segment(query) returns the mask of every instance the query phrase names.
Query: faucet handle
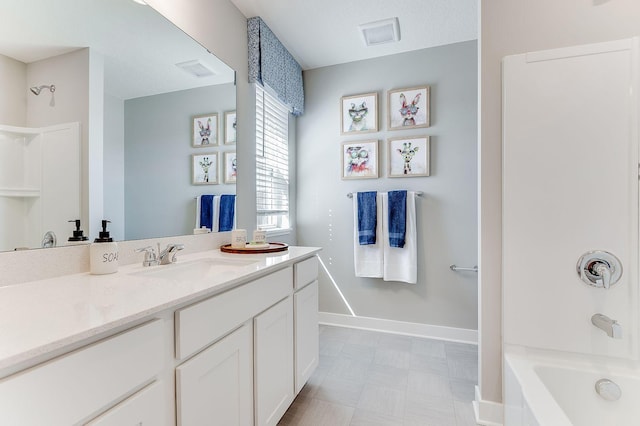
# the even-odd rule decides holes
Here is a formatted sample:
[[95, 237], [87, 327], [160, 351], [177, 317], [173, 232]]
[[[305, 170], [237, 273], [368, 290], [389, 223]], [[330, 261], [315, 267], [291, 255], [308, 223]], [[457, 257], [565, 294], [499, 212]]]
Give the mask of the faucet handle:
[[145, 252], [145, 256], [143, 262], [143, 266], [149, 266], [156, 265], [158, 262], [154, 248], [150, 246], [139, 248], [134, 250], [137, 253]]
[[590, 251], [581, 256], [576, 266], [577, 272], [580, 279], [589, 285], [598, 288], [608, 289], [619, 281], [623, 272], [622, 262], [614, 254], [604, 251]]

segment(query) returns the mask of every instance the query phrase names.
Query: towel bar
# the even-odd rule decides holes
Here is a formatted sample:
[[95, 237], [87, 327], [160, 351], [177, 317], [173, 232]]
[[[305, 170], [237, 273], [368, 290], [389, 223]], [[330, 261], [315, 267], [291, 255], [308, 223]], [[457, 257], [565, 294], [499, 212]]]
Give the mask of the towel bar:
[[[418, 196], [422, 196], [423, 194], [423, 192], [421, 191], [415, 191], [415, 194]], [[355, 193], [349, 193], [345, 195], [349, 198], [353, 198], [353, 194]]]
[[469, 271], [478, 272], [478, 267], [477, 265], [472, 267], [460, 267], [454, 264], [455, 265], [450, 265], [450, 269], [453, 271]]

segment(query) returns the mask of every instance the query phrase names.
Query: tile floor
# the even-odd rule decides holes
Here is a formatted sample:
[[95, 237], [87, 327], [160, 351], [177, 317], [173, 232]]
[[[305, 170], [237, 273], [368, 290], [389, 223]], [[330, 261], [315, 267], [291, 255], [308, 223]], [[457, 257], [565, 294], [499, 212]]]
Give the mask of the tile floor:
[[320, 325], [320, 362], [316, 371], [302, 390], [280, 422], [281, 426], [397, 426], [475, 426], [472, 402], [478, 375], [477, 358], [477, 346], [354, 329]]

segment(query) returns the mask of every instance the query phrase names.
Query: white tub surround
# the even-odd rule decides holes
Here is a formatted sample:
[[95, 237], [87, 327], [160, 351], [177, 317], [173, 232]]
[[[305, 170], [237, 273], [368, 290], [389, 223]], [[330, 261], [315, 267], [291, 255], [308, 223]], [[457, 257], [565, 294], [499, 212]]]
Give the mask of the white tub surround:
[[[510, 347], [505, 355], [505, 424], [511, 426], [530, 425], [581, 426], [622, 425], [635, 424], [640, 417], [640, 407], [637, 403], [640, 399], [640, 364], [632, 362], [624, 362], [612, 363], [606, 359], [575, 354]], [[620, 387], [622, 394], [619, 400], [609, 402], [595, 392], [595, 383], [601, 379], [610, 379]]]
[[[198, 388], [206, 377], [216, 377], [220, 395], [227, 395], [220, 407], [230, 424], [245, 424], [254, 417], [246, 414], [255, 404], [263, 419], [257, 424], [276, 424], [317, 365], [317, 253], [319, 248], [289, 247], [288, 251], [271, 254], [236, 255], [210, 250], [178, 256], [177, 264], [142, 267], [141, 262], [124, 266], [112, 275], [92, 275], [86, 272], [0, 287], [0, 395], [6, 404], [0, 410], [21, 424], [37, 424], [38, 420], [50, 414], [52, 425], [91, 421], [101, 425], [144, 422], [172, 425], [178, 415], [179, 424], [188, 425], [191, 418], [201, 422], [209, 408], [188, 396], [203, 394]], [[86, 390], [105, 380], [115, 384], [94, 397]], [[48, 386], [61, 380], [69, 382], [62, 392], [53, 392]], [[41, 410], [34, 410], [41, 398], [55, 400]], [[33, 398], [15, 396], [28, 395], [32, 388], [45, 389]], [[165, 406], [159, 415], [154, 414], [153, 405]], [[246, 360], [238, 364], [226, 364], [228, 359]], [[77, 370], [90, 379], [75, 379]], [[220, 364], [202, 363], [204, 358]], [[227, 376], [231, 368], [237, 376]]]
[[[640, 38], [608, 42], [508, 56], [503, 59], [503, 328], [504, 368], [507, 400], [518, 400], [508, 389], [521, 389], [522, 401], [525, 417], [519, 422], [506, 418], [506, 425], [535, 424], [547, 425], [632, 424], [618, 419], [638, 419], [638, 411], [623, 401], [600, 401], [594, 389], [595, 381], [613, 373], [621, 363], [639, 367], [639, 291], [638, 286], [639, 252], [638, 229], [639, 100]], [[526, 360], [534, 349], [551, 351], [555, 358], [568, 360], [565, 366], [551, 369], [538, 366], [538, 359]], [[580, 262], [585, 254], [598, 259], [585, 275]], [[623, 272], [615, 285], [609, 278], [621, 270], [610, 253], [620, 260]], [[639, 398], [636, 385], [629, 385], [629, 396]], [[534, 411], [535, 422], [528, 423], [527, 411]], [[522, 358], [510, 357], [514, 349]], [[606, 319], [593, 322], [592, 318]]]

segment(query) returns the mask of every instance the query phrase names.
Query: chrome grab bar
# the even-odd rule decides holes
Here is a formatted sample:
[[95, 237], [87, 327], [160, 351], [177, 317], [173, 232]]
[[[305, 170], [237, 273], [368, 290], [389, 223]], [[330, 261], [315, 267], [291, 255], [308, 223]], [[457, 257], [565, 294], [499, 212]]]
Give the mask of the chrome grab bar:
[[450, 269], [453, 271], [472, 271], [477, 273], [478, 271], [478, 267], [477, 265], [472, 267], [461, 267], [454, 264], [455, 265], [450, 265]]

